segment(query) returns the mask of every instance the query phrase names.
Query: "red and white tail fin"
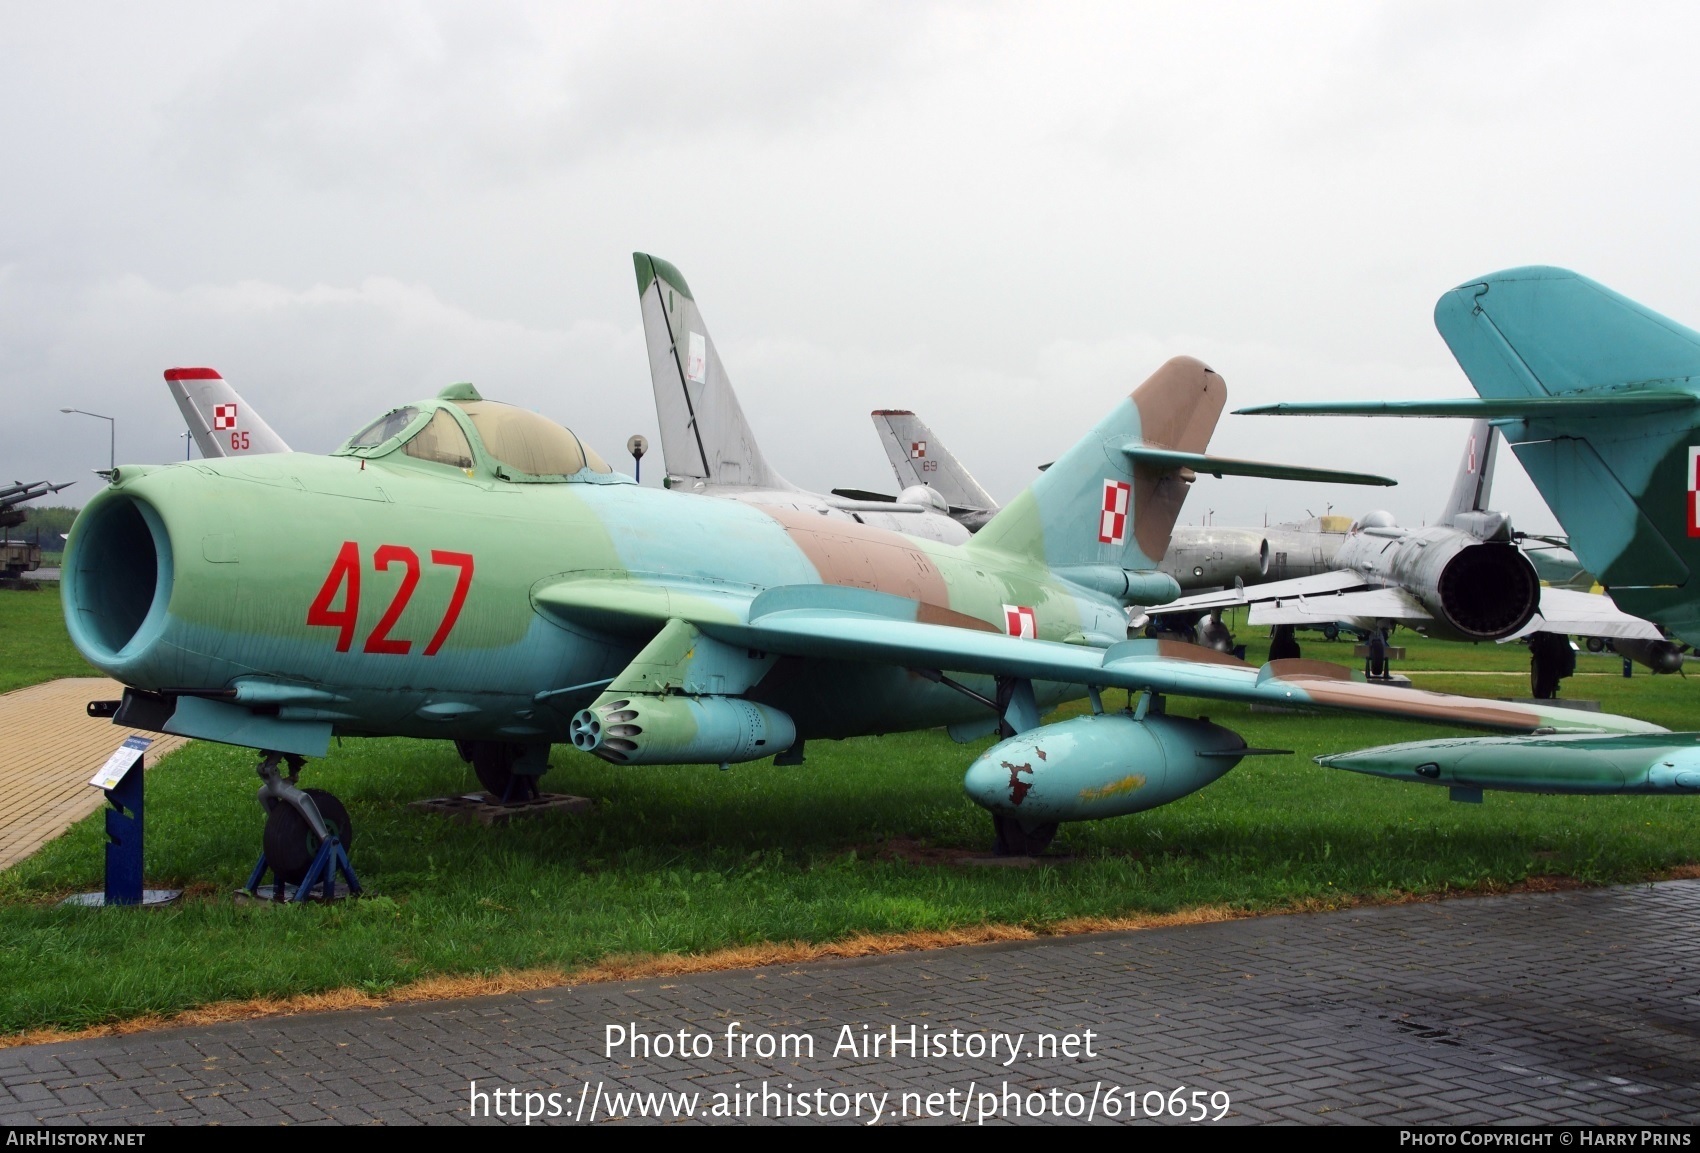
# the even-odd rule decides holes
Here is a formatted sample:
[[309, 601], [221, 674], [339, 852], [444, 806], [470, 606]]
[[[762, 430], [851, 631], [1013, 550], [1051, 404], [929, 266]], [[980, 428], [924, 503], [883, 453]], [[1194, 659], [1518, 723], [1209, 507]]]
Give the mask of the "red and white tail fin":
[[214, 369], [203, 367], [184, 367], [165, 370], [165, 380], [182, 413], [197, 447], [203, 457], [212, 458], [290, 452], [289, 446]]

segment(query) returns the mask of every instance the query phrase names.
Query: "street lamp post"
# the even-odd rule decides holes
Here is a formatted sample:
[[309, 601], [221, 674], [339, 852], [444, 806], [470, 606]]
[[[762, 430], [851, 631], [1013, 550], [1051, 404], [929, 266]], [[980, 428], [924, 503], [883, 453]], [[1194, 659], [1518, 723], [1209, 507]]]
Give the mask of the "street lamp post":
[[109, 472], [115, 470], [115, 418], [74, 408], [63, 408], [59, 411], [66, 414], [73, 413], [87, 415], [109, 421]]

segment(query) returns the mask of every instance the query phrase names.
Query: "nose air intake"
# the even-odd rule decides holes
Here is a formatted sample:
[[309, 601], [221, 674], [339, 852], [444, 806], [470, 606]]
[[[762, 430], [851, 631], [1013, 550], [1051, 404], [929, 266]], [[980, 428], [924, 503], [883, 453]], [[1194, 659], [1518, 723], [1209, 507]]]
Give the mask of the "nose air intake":
[[75, 643], [94, 662], [108, 667], [134, 655], [150, 636], [163, 626], [172, 586], [172, 555], [169, 537], [157, 512], [147, 503], [127, 495], [117, 495], [85, 511], [74, 532], [63, 576], [63, 597], [68, 628]]

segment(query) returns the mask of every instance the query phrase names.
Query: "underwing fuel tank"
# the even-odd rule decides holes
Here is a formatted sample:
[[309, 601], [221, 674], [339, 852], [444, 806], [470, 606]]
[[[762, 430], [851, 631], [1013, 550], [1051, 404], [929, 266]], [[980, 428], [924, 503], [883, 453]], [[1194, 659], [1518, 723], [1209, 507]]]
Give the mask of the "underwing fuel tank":
[[1054, 822], [1106, 818], [1157, 807], [1205, 787], [1233, 768], [1247, 752], [1244, 740], [1236, 733], [1206, 720], [1153, 715], [1140, 719], [1121, 713], [1083, 716], [1029, 730], [993, 746], [970, 766], [963, 784], [970, 798], [996, 815], [1018, 818], [1027, 827]]
[[796, 741], [796, 726], [787, 713], [737, 697], [640, 694], [609, 694], [575, 716], [568, 727], [574, 746], [616, 764], [726, 764], [761, 759], [789, 749]]
[[1399, 744], [1316, 758], [1321, 765], [1399, 780], [1468, 789], [1564, 794], [1700, 793], [1700, 733], [1621, 736], [1575, 735], [1457, 738]]

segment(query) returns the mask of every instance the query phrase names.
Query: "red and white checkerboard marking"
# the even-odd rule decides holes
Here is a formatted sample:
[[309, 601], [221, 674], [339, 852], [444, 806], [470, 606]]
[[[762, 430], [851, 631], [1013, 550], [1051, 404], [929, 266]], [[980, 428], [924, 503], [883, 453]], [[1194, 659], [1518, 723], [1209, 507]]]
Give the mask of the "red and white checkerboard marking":
[[1003, 608], [1005, 613], [1006, 631], [1010, 636], [1026, 639], [1037, 639], [1037, 626], [1035, 610], [1031, 607], [1004, 604]]
[[1700, 446], [1691, 446], [1688, 451], [1687, 486], [1687, 514], [1688, 520], [1687, 533], [1689, 537], [1700, 537]]
[[926, 457], [927, 453], [927, 442], [923, 440], [911, 443], [911, 459], [921, 459]]
[[1105, 479], [1099, 537], [1099, 542], [1120, 546], [1125, 542], [1131, 494], [1131, 486], [1127, 482]]
[[222, 430], [233, 429], [237, 426], [238, 414], [238, 405], [234, 403], [216, 405], [214, 409], [214, 430]]

